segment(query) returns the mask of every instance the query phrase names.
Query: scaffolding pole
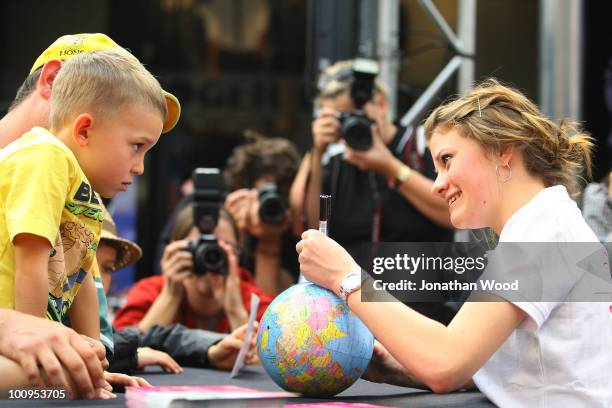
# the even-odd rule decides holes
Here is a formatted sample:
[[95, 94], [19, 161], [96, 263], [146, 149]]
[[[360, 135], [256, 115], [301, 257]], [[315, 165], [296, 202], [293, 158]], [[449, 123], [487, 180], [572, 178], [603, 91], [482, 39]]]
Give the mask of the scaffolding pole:
[[[460, 5], [461, 7], [459, 15], [460, 20], [458, 26], [463, 29], [461, 35], [467, 39], [469, 43], [467, 49], [464, 45], [462, 41], [452, 30], [434, 4], [432, 0], [418, 0], [418, 3], [423, 9], [433, 22], [442, 32], [448, 45], [456, 54], [442, 70], [404, 116], [400, 119], [400, 124], [406, 127], [413, 126], [423, 113], [430, 105], [440, 89], [465, 62], [472, 59], [474, 55], [476, 11], [476, 0], [462, 0]], [[471, 65], [463, 65], [464, 75], [467, 81], [472, 82], [474, 74], [473, 64]], [[465, 86], [465, 84], [460, 84], [460, 86]]]
[[577, 120], [581, 120], [582, 84], [582, 60], [583, 0], [540, 0], [540, 68], [539, 72], [540, 92], [540, 107], [545, 114], [557, 120], [567, 117]]
[[[459, 0], [458, 27], [458, 34], [460, 42], [465, 53], [469, 55], [475, 55], [476, 49], [476, 21], [477, 17], [476, 6], [476, 0]], [[459, 70], [457, 88], [459, 94], [462, 94], [472, 88], [475, 78], [475, 62], [473, 58], [464, 58]]]
[[396, 117], [397, 109], [397, 89], [399, 66], [398, 52], [399, 38], [399, 0], [380, 0], [378, 3], [378, 43], [377, 48], [380, 67], [379, 79], [388, 86], [388, 101], [391, 117]]

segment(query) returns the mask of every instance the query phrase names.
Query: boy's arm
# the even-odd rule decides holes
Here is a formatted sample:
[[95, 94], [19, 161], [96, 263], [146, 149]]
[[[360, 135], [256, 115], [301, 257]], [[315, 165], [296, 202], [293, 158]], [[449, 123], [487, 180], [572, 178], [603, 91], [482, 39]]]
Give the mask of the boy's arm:
[[80, 287], [74, 301], [69, 310], [69, 314], [71, 326], [77, 333], [88, 336], [93, 339], [100, 340], [100, 332], [99, 309], [97, 293], [93, 279], [91, 268]]
[[5, 213], [3, 222], [14, 249], [15, 257], [14, 261], [15, 269], [14, 287], [15, 309], [41, 317], [46, 316], [49, 293], [49, 261], [51, 248], [56, 241], [60, 225], [62, 211], [70, 184], [70, 176], [73, 166], [66, 152], [57, 145], [49, 142], [49, 136], [41, 136], [40, 142], [19, 149], [2, 162], [2, 171], [11, 174], [11, 181], [1, 198]]
[[113, 332], [112, 324], [109, 318], [107, 298], [104, 289], [99, 270], [99, 266], [97, 262], [93, 262], [91, 270], [93, 275], [93, 279], [96, 290], [98, 301], [100, 323], [100, 339], [106, 350], [108, 359], [112, 360], [114, 351]]
[[47, 239], [37, 235], [26, 233], [22, 233], [15, 236], [13, 242], [15, 254], [15, 310], [39, 317], [46, 317], [49, 290], [48, 283], [48, 266], [51, 244]]

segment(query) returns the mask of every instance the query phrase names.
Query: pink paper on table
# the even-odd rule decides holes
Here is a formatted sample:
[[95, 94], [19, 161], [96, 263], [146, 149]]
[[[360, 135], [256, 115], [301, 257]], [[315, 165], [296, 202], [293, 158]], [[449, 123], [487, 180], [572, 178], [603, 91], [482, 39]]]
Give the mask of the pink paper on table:
[[293, 404], [288, 404], [283, 408], [391, 408], [393, 407], [364, 403], [338, 402], [324, 402], [322, 403], [315, 403]]
[[295, 397], [296, 394], [285, 392], [273, 392], [243, 387], [233, 386], [155, 386], [151, 387], [126, 387], [126, 400], [127, 406], [131, 408], [152, 407], [168, 407], [173, 400], [183, 399], [192, 400], [242, 399], [285, 398]]

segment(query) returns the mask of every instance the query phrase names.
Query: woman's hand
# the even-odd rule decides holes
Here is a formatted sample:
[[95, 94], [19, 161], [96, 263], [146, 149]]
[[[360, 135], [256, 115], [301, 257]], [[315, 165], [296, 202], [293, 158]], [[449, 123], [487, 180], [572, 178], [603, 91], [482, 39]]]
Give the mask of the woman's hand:
[[214, 297], [218, 303], [222, 305], [227, 316], [232, 330], [233, 330], [246, 323], [248, 317], [248, 313], [244, 305], [241, 292], [240, 278], [237, 257], [232, 247], [224, 241], [219, 240], [219, 244], [226, 254], [228, 265], [228, 272], [226, 276], [215, 274], [210, 274], [209, 281], [211, 285]]
[[161, 265], [162, 275], [165, 279], [165, 283], [163, 293], [174, 298], [182, 298], [184, 294], [184, 288], [183, 281], [193, 274], [194, 264], [192, 253], [187, 250], [188, 241], [184, 240], [180, 240], [169, 243], [166, 247], [161, 260]]
[[[208, 351], [208, 359], [212, 367], [220, 369], [232, 369], [239, 351], [243, 343], [246, 333], [247, 325], [245, 324], [235, 330], [219, 342], [210, 347]], [[245, 364], [255, 364], [259, 362], [256, 347], [256, 335], [258, 323], [254, 322], [252, 335], [249, 341], [249, 348], [245, 358]]]
[[243, 241], [245, 232], [248, 232], [248, 218], [250, 210], [250, 206], [254, 195], [253, 191], [249, 189], [243, 188], [231, 192], [227, 197], [224, 204], [225, 209], [228, 211], [235, 221], [236, 225], [242, 236], [239, 240]]
[[167, 353], [147, 347], [141, 347], [137, 349], [137, 365], [138, 370], [143, 370], [145, 366], [154, 365], [160, 365], [165, 372], [178, 374], [183, 371], [179, 364]]
[[184, 240], [170, 242], [165, 249], [160, 263], [164, 280], [163, 288], [140, 320], [137, 325], [141, 333], [145, 333], [155, 325], [159, 325], [163, 326], [175, 322], [182, 302], [185, 297], [185, 281], [194, 275], [194, 265], [193, 256], [191, 252], [187, 250], [188, 246], [188, 241]]
[[301, 271], [308, 280], [339, 294], [340, 284], [345, 275], [351, 272], [359, 270], [359, 267], [353, 258], [335, 241], [316, 230], [307, 230], [302, 235], [302, 239], [296, 246]]
[[337, 142], [341, 138], [340, 127], [340, 123], [338, 119], [338, 111], [328, 107], [320, 109], [319, 115], [312, 123], [313, 149], [318, 155], [322, 155], [330, 144]]

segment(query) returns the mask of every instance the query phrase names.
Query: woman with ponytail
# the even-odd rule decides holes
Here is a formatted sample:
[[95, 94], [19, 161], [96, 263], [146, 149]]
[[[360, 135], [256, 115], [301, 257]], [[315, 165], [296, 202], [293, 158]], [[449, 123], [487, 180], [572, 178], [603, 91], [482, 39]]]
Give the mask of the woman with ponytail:
[[[448, 392], [459, 389], [476, 387], [498, 406], [537, 406], [612, 407], [612, 352], [612, 308], [608, 302], [571, 302], [574, 287], [567, 287], [553, 302], [546, 299], [522, 301], [494, 292], [497, 301], [466, 302], [447, 327], [427, 318], [399, 302], [362, 302], [360, 287], [347, 287], [346, 275], [361, 269], [349, 254], [335, 242], [316, 231], [305, 231], [297, 247], [302, 272], [307, 279], [346, 297], [348, 306], [369, 328], [378, 340], [372, 361], [365, 377], [370, 380], [412, 386], [424, 386], [436, 392]], [[447, 200], [452, 225], [460, 229], [491, 228], [499, 237], [499, 243], [590, 243], [598, 241], [570, 196], [578, 193], [584, 175], [590, 176], [592, 139], [570, 121], [554, 122], [544, 116], [533, 102], [517, 91], [490, 79], [459, 98], [435, 109], [425, 122], [426, 134], [437, 172], [431, 192]], [[506, 266], [517, 264], [523, 259], [512, 259]], [[527, 273], [536, 275], [541, 271], [528, 269]], [[557, 283], [543, 280], [543, 284]]]

